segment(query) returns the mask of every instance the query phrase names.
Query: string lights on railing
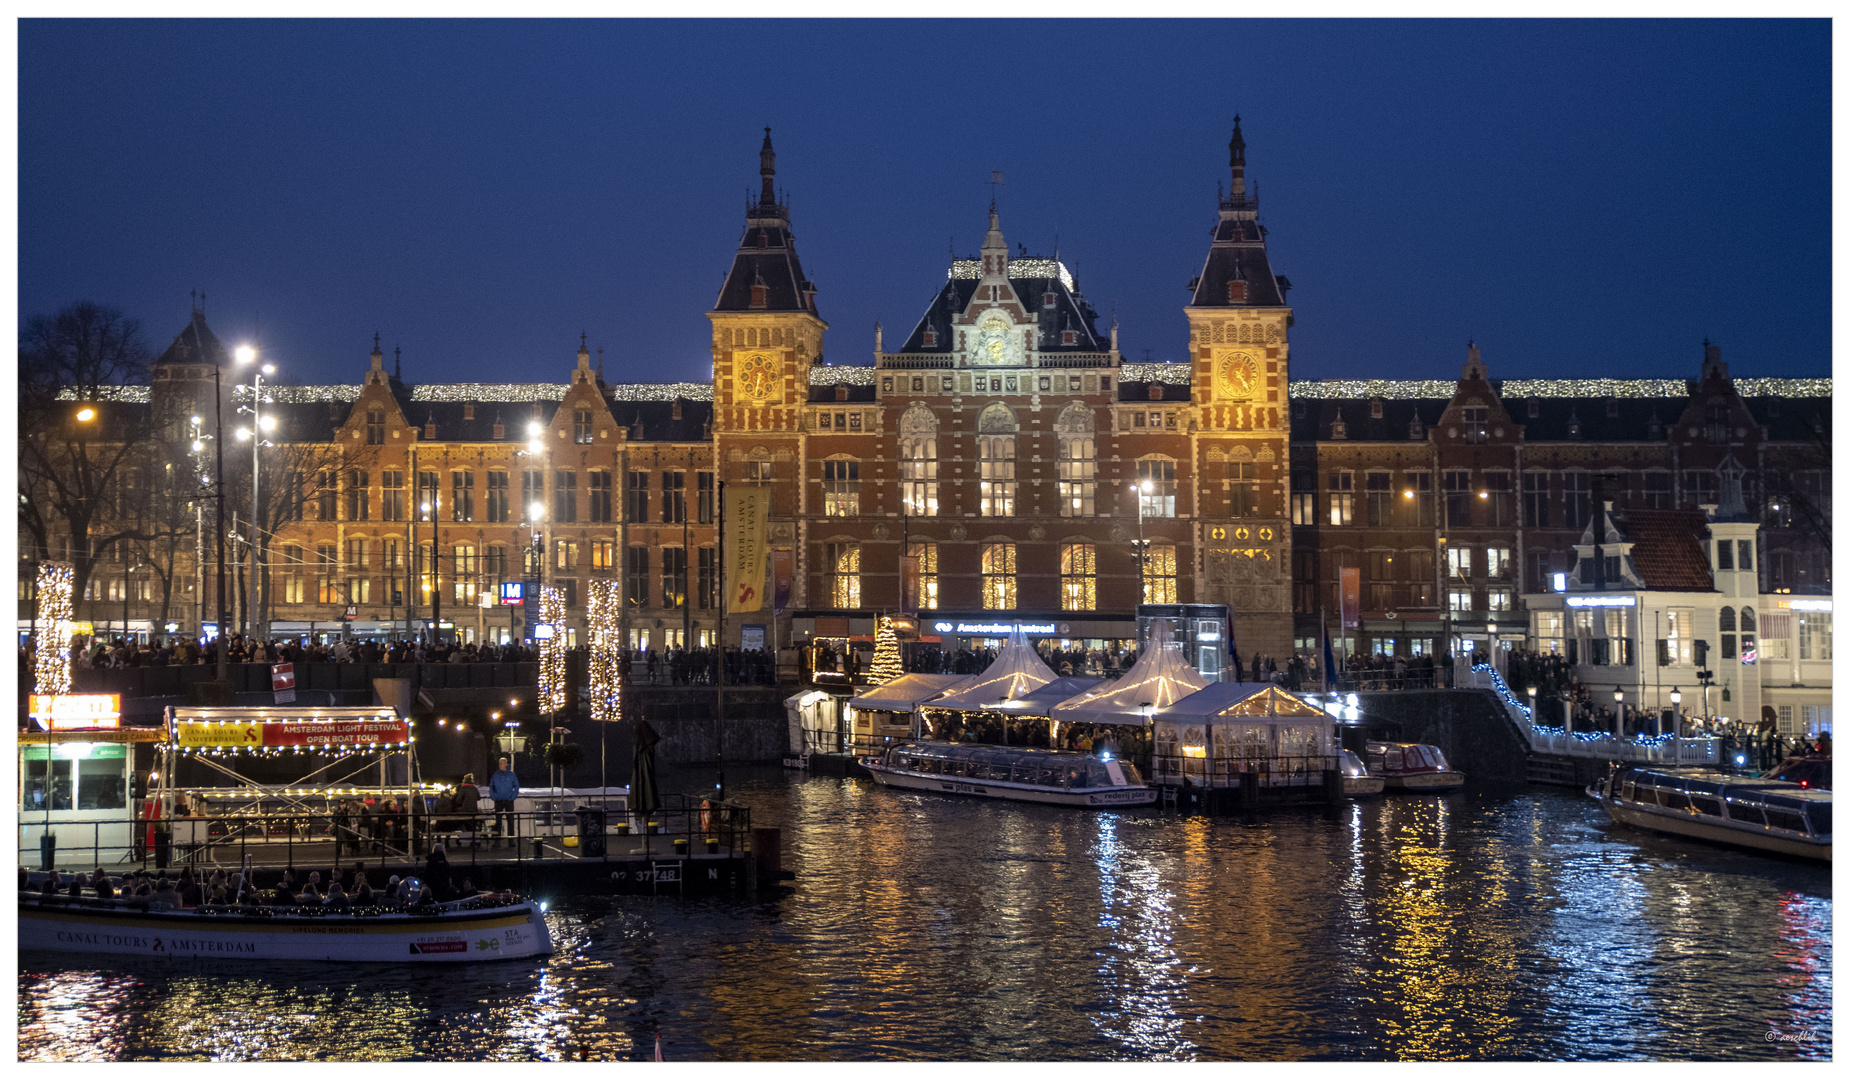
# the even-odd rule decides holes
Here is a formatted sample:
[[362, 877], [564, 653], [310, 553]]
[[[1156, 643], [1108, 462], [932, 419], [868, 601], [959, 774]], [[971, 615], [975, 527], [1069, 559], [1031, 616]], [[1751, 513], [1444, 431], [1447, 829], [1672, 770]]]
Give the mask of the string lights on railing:
[[614, 579], [592, 579], [588, 584], [589, 684], [591, 717], [593, 721], [614, 722], [621, 720], [621, 661], [620, 616], [622, 607], [620, 582]]
[[40, 563], [36, 577], [37, 601], [37, 635], [34, 679], [36, 692], [40, 694], [59, 695], [70, 694], [72, 684], [71, 667], [72, 599], [74, 575], [73, 564], [58, 562]]

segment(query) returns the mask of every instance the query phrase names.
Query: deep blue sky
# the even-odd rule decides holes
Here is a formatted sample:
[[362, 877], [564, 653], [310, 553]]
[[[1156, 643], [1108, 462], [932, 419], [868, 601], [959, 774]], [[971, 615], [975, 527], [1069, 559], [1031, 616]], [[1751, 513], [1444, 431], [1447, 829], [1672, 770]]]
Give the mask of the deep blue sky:
[[90, 298], [139, 317], [158, 350], [185, 324], [189, 289], [207, 292], [209, 321], [229, 343], [261, 327], [265, 349], [293, 382], [357, 381], [377, 329], [414, 381], [564, 379], [583, 329], [617, 382], [709, 377], [706, 311], [740, 235], [763, 125], [771, 124], [805, 269], [817, 285], [833, 363], [867, 363], [876, 319], [897, 344], [942, 283], [951, 238], [962, 256], [979, 245], [992, 168], [1007, 173], [1000, 199], [1008, 240], [1063, 257], [1106, 324], [1116, 310], [1129, 358], [1184, 359], [1186, 284], [1202, 266], [1233, 113], [1241, 113], [1275, 267], [1294, 281], [1296, 377], [1456, 377], [1467, 337], [1482, 344], [1494, 377], [1693, 376], [1705, 335], [1720, 343], [1737, 376], [1830, 374], [1830, 39], [1828, 22], [1169, 21], [1165, 22], [162, 22], [25, 20], [20, 27], [20, 301], [22, 318]]

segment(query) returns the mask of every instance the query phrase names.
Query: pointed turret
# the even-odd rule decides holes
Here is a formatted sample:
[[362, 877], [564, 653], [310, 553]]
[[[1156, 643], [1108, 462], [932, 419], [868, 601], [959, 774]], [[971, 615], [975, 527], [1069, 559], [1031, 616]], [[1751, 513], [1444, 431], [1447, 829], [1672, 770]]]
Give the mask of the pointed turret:
[[1257, 222], [1257, 190], [1249, 194], [1246, 179], [1245, 143], [1237, 115], [1229, 145], [1232, 188], [1219, 202], [1219, 214], [1207, 260], [1200, 275], [1189, 286], [1193, 295], [1189, 307], [1200, 308], [1239, 307], [1285, 307], [1284, 286], [1270, 267], [1263, 230]]
[[768, 126], [760, 154], [761, 193], [758, 201], [747, 205], [745, 231], [731, 268], [714, 306], [714, 311], [744, 311], [803, 312], [816, 315], [814, 285], [805, 278], [795, 251], [787, 204], [778, 202], [774, 190], [775, 156]]

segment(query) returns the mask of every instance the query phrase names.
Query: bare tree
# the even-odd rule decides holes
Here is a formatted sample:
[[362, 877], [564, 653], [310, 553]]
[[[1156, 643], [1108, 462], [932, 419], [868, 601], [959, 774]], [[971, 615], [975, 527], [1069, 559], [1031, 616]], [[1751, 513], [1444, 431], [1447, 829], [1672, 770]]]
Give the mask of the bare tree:
[[121, 388], [147, 385], [151, 352], [142, 340], [139, 324], [113, 308], [81, 301], [50, 316], [34, 316], [21, 334], [19, 369], [21, 524], [43, 556], [64, 556], [53, 548], [53, 533], [63, 531], [70, 539], [69, 561], [74, 565], [73, 596], [82, 597], [98, 562], [114, 543], [141, 539], [143, 526], [136, 512], [135, 470], [147, 457], [150, 433], [147, 405], [127, 400]]

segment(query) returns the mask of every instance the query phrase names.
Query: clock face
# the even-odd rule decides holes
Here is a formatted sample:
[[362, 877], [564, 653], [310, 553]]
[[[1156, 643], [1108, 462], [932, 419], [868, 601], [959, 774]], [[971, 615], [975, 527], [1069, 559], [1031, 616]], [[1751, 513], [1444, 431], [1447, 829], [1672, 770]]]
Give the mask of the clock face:
[[764, 400], [773, 395], [779, 376], [779, 365], [771, 353], [753, 352], [740, 355], [736, 364], [737, 384], [742, 394], [754, 400]]
[[1225, 395], [1232, 398], [1249, 398], [1255, 395], [1259, 386], [1259, 363], [1256, 354], [1246, 351], [1217, 351], [1215, 366], [1220, 388]]

